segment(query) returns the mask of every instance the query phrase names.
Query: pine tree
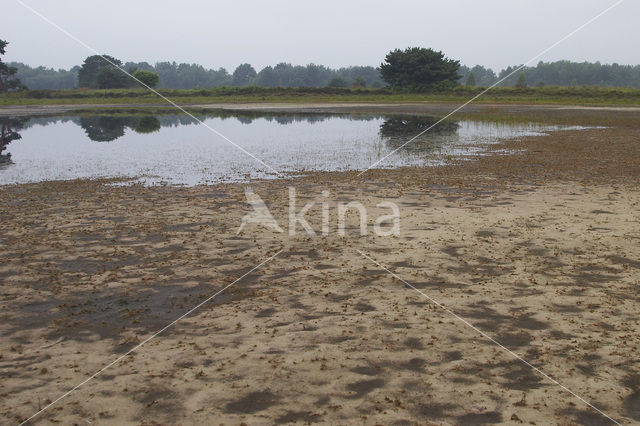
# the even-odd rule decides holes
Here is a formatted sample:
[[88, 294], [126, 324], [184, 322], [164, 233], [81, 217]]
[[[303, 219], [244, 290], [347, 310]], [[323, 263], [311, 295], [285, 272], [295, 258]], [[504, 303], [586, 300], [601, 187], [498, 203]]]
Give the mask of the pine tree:
[[[0, 57], [0, 93], [18, 89], [25, 88], [24, 87], [18, 78], [15, 76], [17, 72], [17, 68], [9, 66], [1, 61]], [[4, 55], [6, 47], [9, 43], [3, 40], [0, 40], [0, 55]]]
[[515, 86], [517, 88], [527, 88], [527, 81], [524, 72], [520, 72]]
[[468, 76], [466, 80], [466, 86], [476, 86], [476, 81], [475, 76], [473, 72], [471, 72]]

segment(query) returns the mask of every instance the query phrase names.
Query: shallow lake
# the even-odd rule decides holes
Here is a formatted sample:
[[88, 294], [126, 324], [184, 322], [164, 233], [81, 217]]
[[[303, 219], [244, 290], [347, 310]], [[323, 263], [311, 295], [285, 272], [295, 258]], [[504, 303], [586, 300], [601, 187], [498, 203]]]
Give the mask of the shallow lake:
[[[14, 135], [0, 155], [0, 184], [22, 183], [49, 180], [108, 177], [128, 177], [147, 184], [191, 185], [277, 177], [271, 170], [188, 115], [80, 115], [76, 116], [0, 118], [4, 135]], [[262, 114], [245, 112], [236, 114], [216, 113], [197, 116], [205, 123], [278, 172], [293, 174], [309, 171], [364, 170], [436, 122], [437, 117], [320, 114]], [[569, 128], [531, 124], [501, 124], [488, 122], [448, 120], [438, 125], [387, 158], [375, 167], [428, 166], [440, 164], [450, 156], [475, 155], [482, 151], [481, 145], [494, 143], [501, 139], [538, 135]]]

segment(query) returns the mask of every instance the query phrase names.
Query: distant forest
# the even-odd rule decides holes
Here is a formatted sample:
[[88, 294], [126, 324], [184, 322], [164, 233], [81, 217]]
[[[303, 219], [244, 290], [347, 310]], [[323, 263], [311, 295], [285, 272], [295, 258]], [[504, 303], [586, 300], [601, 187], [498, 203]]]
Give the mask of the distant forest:
[[[548, 62], [540, 62], [534, 67], [526, 67], [522, 70], [527, 86], [591, 86], [614, 87], [631, 87], [640, 88], [640, 65], [633, 66], [629, 65], [591, 63], [587, 62], [579, 63], [567, 61]], [[459, 83], [474, 86], [489, 86], [515, 71], [519, 66], [511, 66], [496, 74], [492, 69], [479, 66], [471, 68], [462, 65], [458, 71], [462, 76]], [[517, 72], [499, 85], [503, 86], [516, 86], [521, 73]]]
[[[185, 89], [206, 88], [226, 86], [298, 87], [381, 87], [385, 85], [377, 69], [370, 66], [355, 66], [333, 69], [320, 65], [311, 64], [304, 66], [281, 63], [274, 66], [268, 66], [257, 72], [250, 64], [241, 64], [231, 75], [225, 68], [207, 69], [200, 65], [174, 62], [159, 62], [154, 65], [144, 62], [128, 62], [122, 67], [128, 71], [143, 70], [156, 72], [159, 76], [158, 88]], [[78, 87], [78, 72], [81, 66], [75, 66], [69, 70], [40, 67], [34, 68], [21, 63], [13, 62], [8, 65], [18, 68], [17, 77], [30, 89], [73, 89]]]
[[[297, 87], [382, 87], [386, 85], [377, 68], [370, 66], [356, 66], [333, 69], [321, 65], [311, 64], [304, 66], [281, 63], [274, 66], [268, 66], [257, 72], [250, 64], [242, 64], [231, 74], [225, 68], [213, 69], [206, 69], [202, 65], [170, 62], [161, 62], [151, 65], [146, 62], [130, 62], [123, 64], [126, 70], [146, 70], [156, 72], [159, 76], [158, 88], [189, 89], [228, 86]], [[515, 86], [523, 73], [528, 86], [575, 86], [640, 87], [640, 65], [633, 66], [627, 65], [591, 63], [578, 63], [567, 61], [558, 61], [549, 63], [541, 62], [535, 67], [527, 67], [501, 84], [503, 86]], [[68, 70], [39, 67], [33, 68], [24, 64], [15, 62], [7, 64], [18, 68], [17, 77], [30, 89], [73, 89], [78, 87], [78, 75], [79, 65]], [[459, 72], [461, 76], [459, 83], [463, 85], [476, 86], [489, 86], [513, 71], [517, 66], [507, 68], [497, 73], [491, 69], [479, 65], [474, 67], [461, 66]]]

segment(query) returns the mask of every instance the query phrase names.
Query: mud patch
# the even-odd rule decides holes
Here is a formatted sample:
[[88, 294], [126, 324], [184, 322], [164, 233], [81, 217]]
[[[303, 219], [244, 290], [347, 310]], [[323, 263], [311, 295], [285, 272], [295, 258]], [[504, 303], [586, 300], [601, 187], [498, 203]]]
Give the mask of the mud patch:
[[346, 388], [351, 394], [347, 397], [350, 399], [355, 399], [360, 398], [375, 390], [384, 386], [385, 381], [381, 379], [373, 379], [369, 380], [363, 380], [352, 383], [346, 386]]
[[262, 411], [277, 404], [279, 402], [280, 398], [272, 393], [268, 390], [260, 391], [253, 392], [235, 401], [226, 404], [225, 408], [225, 412], [239, 414], [250, 414]]

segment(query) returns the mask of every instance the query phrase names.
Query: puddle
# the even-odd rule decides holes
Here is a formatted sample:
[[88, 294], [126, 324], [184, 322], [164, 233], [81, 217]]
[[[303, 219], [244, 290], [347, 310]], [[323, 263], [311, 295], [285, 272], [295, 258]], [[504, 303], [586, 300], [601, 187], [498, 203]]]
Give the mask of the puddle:
[[[82, 178], [134, 178], [146, 184], [192, 185], [277, 177], [267, 168], [187, 115], [83, 115], [79, 116], [2, 118], [7, 143], [3, 147], [0, 158], [0, 184], [7, 184]], [[221, 133], [248, 152], [280, 172], [295, 174], [307, 171], [330, 171], [363, 170], [395, 150], [400, 149], [376, 167], [383, 168], [440, 165], [452, 156], [481, 155], [483, 151], [478, 145], [495, 143], [499, 140], [546, 134], [551, 131], [582, 129], [575, 126], [551, 126], [532, 124], [502, 124], [487, 122], [449, 120], [439, 124], [404, 147], [404, 143], [437, 122], [437, 117], [324, 114], [261, 114], [245, 113], [221, 113], [199, 116], [207, 125]]]

